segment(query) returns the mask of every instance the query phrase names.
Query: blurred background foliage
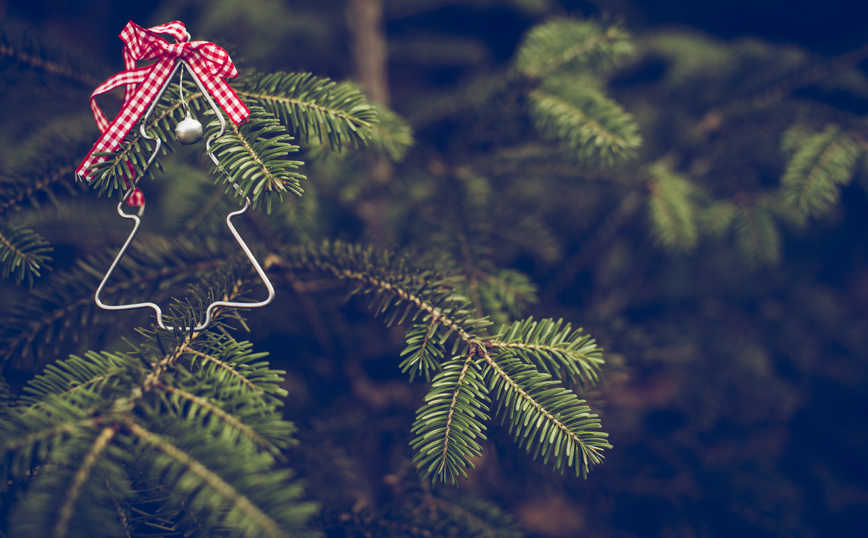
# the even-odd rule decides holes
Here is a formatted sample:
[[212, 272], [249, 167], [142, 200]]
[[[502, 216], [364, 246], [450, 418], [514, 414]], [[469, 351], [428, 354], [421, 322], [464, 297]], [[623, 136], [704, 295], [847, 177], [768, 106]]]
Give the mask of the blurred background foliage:
[[[84, 155], [97, 132], [88, 119], [87, 95], [96, 84], [121, 68], [119, 31], [129, 19], [146, 26], [182, 19], [195, 38], [215, 42], [229, 50], [240, 71], [308, 71], [340, 80], [356, 79], [372, 100], [395, 111], [373, 154], [335, 153], [315, 141], [302, 148], [306, 194], [268, 217], [300, 237], [362, 239], [384, 246], [408, 247], [464, 270], [474, 304], [500, 322], [524, 313], [569, 320], [586, 328], [607, 352], [602, 383], [585, 395], [600, 414], [614, 448], [587, 481], [557, 475], [513, 449], [507, 432], [494, 427], [478, 466], [441, 507], [421, 489], [410, 461], [409, 426], [425, 388], [404, 383], [396, 359], [403, 345], [402, 335], [368, 319], [362, 306], [299, 290], [296, 299], [249, 315], [250, 338], [287, 372], [287, 416], [302, 428], [293, 458], [312, 497], [324, 503], [319, 525], [332, 536], [412, 534], [414, 525], [431, 525], [439, 511], [464, 506], [463, 517], [476, 518], [476, 535], [579, 536], [857, 536], [868, 524], [868, 203], [868, 72], [866, 9], [849, 3], [560, 1], [556, 0], [399, 0], [382, 3], [387, 89], [372, 88], [359, 53], [353, 1], [242, 0], [139, 2], [0, 1], [4, 32], [37, 32], [69, 69], [59, 78], [8, 63], [0, 64], [0, 175], [9, 178], [37, 163], [51, 170], [44, 148]], [[600, 77], [571, 73], [569, 92], [535, 83], [534, 71], [514, 55], [531, 27], [552, 17], [573, 15], [618, 22], [630, 36], [616, 60], [600, 58]], [[570, 127], [529, 117], [525, 110], [546, 106], [545, 92], [575, 97], [580, 108], [604, 93], [633, 117], [623, 124], [633, 157], [591, 167], [547, 132]], [[39, 229], [54, 247], [54, 272], [66, 270], [74, 259], [125, 235], [94, 215], [76, 214], [93, 192], [15, 218], [21, 224]], [[191, 214], [183, 182], [145, 182], [172, 220]], [[97, 342], [100, 332], [68, 338], [58, 349], [66, 353]], [[25, 299], [29, 290], [7, 286], [1, 291], [4, 310]], [[14, 385], [29, 377], [38, 360], [6, 370]], [[497, 285], [521, 290], [522, 304], [504, 304]], [[167, 170], [194, 178], [204, 172], [176, 163]], [[502, 508], [516, 523], [505, 521], [480, 499]], [[71, 181], [62, 192], [84, 192]]]

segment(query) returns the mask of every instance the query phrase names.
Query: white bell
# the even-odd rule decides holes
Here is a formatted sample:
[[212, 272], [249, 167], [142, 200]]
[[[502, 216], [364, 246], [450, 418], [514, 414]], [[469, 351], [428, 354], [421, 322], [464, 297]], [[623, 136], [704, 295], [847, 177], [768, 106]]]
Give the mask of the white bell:
[[201, 123], [191, 117], [189, 109], [187, 111], [185, 119], [178, 123], [175, 129], [175, 133], [178, 141], [185, 145], [193, 144], [199, 142], [203, 136], [203, 128]]

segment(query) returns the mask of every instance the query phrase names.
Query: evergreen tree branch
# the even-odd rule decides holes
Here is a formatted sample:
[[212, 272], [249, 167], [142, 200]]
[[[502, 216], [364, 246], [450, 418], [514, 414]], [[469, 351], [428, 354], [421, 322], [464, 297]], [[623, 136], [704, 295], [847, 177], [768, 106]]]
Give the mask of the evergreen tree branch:
[[515, 66], [517, 71], [532, 79], [541, 79], [562, 68], [581, 69], [594, 69], [613, 64], [634, 50], [628, 33], [618, 26], [606, 26], [596, 21], [558, 18], [536, 26], [530, 31], [517, 52]]
[[[214, 141], [211, 150], [220, 163], [217, 167], [219, 171], [224, 173], [224, 180], [234, 182], [240, 189], [232, 194], [251, 197], [254, 208], [260, 207], [264, 201], [267, 211], [271, 212], [272, 199], [275, 195], [282, 200], [282, 193], [289, 191], [301, 197], [302, 191], [300, 183], [306, 177], [294, 171], [303, 163], [299, 161], [293, 161], [286, 158], [290, 153], [297, 152], [299, 148], [289, 142], [291, 138], [286, 134], [284, 129], [273, 115], [258, 107], [250, 107], [250, 120], [239, 126], [228, 122], [229, 132]], [[219, 122], [213, 121], [207, 126], [204, 137], [209, 138], [216, 134], [219, 128]]]
[[[291, 482], [291, 470], [274, 470], [275, 459], [288, 444], [295, 426], [283, 420], [277, 412], [280, 377], [261, 360], [262, 354], [250, 352], [250, 345], [206, 332], [177, 331], [171, 334], [142, 331], [148, 342], [130, 355], [88, 353], [83, 360], [76, 357], [49, 368], [28, 387], [30, 406], [0, 406], [0, 450], [4, 464], [0, 468], [17, 478], [26, 478], [33, 465], [40, 469], [33, 486], [27, 488], [28, 509], [15, 516], [12, 527], [21, 535], [64, 536], [84, 532], [93, 537], [113, 534], [114, 520], [116, 503], [134, 497], [125, 483], [127, 471], [111, 460], [123, 461], [154, 483], [166, 482], [168, 489], [166, 529], [179, 530], [201, 515], [197, 528], [206, 533], [231, 529], [244, 537], [308, 535], [302, 528], [315, 507], [299, 501], [300, 485]], [[190, 351], [215, 352], [217, 362], [233, 361], [253, 383], [254, 391]], [[131, 374], [118, 376], [119, 384], [105, 382], [119, 363]], [[188, 357], [210, 367], [193, 369], [182, 361]], [[235, 288], [223, 296], [228, 300], [240, 291]], [[50, 518], [33, 518], [33, 513], [48, 514]]]
[[789, 144], [794, 152], [782, 179], [783, 194], [785, 202], [807, 214], [818, 215], [825, 212], [836, 203], [840, 195], [839, 186], [849, 183], [852, 179], [857, 160], [862, 152], [857, 143], [846, 133], [834, 126], [830, 126], [823, 132], [800, 138], [789, 137]]
[[308, 142], [311, 137], [316, 137], [320, 143], [328, 143], [339, 150], [347, 143], [359, 148], [366, 144], [371, 135], [372, 126], [377, 122], [376, 109], [365, 101], [364, 96], [349, 83], [336, 83], [326, 78], [316, 77], [309, 73], [275, 73], [267, 75], [254, 75], [235, 85], [236, 92], [241, 98], [261, 107], [275, 115], [291, 134], [303, 142]]
[[403, 374], [409, 372], [411, 381], [418, 375], [424, 376], [425, 380], [430, 380], [431, 373], [440, 370], [440, 362], [445, 354], [441, 341], [443, 334], [438, 334], [441, 325], [435, 317], [429, 316], [428, 323], [416, 323], [406, 333], [407, 346], [401, 353], [401, 357], [406, 357], [399, 366]]
[[503, 325], [521, 316], [528, 304], [537, 302], [537, 287], [528, 276], [518, 271], [506, 269], [487, 271], [478, 268], [475, 272], [479, 298], [493, 324], [498, 325]]
[[67, 535], [70, 521], [75, 511], [75, 506], [79, 499], [84, 483], [89, 479], [94, 466], [118, 430], [114, 425], [104, 428], [96, 438], [82, 461], [81, 465], [75, 473], [71, 484], [66, 491], [65, 499], [58, 511], [58, 518], [52, 530], [52, 538], [62, 538]]
[[[267, 514], [247, 497], [205, 465], [193, 458], [175, 445], [131, 420], [127, 420], [122, 423], [133, 435], [166, 456], [177, 465], [195, 475], [198, 479], [207, 484], [221, 497], [229, 502], [246, 517], [247, 522], [260, 530], [256, 535], [268, 536], [279, 538], [288, 538], [293, 536], [281, 528], [280, 524]], [[175, 486], [184, 489], [197, 489], [195, 484], [185, 484], [179, 479]], [[247, 529], [248, 533], [254, 532], [251, 528]]]
[[[408, 317], [412, 320], [423, 314], [428, 316], [426, 323], [437, 323], [466, 344], [474, 342], [473, 328], [486, 326], [483, 320], [470, 319], [470, 311], [454, 306], [455, 300], [451, 293], [452, 283], [439, 275], [414, 268], [407, 261], [388, 252], [377, 256], [371, 248], [339, 242], [325, 242], [321, 248], [290, 251], [286, 258], [274, 258], [274, 266], [289, 270], [304, 269], [329, 274], [338, 279], [357, 284], [352, 294], [369, 293], [373, 295], [372, 302], [376, 314], [381, 314], [388, 310], [393, 311], [386, 323]], [[404, 302], [417, 313], [409, 317], [409, 307], [402, 310], [396, 307]]]
[[[90, 179], [90, 186], [101, 195], [105, 193], [110, 196], [116, 189], [120, 196], [141, 176], [147, 162], [153, 152], [151, 141], [145, 141], [140, 131], [137, 127], [129, 132], [116, 151], [96, 154], [105, 156], [106, 160], [100, 163], [94, 163], [90, 169], [93, 174]], [[149, 120], [146, 130], [152, 136], [156, 136], [162, 140], [162, 154], [174, 151], [170, 143], [176, 140], [174, 133], [174, 126], [186, 116], [180, 96], [180, 90], [172, 86], [164, 94]], [[185, 91], [186, 101], [190, 107], [202, 113], [212, 110], [198, 88], [190, 87]], [[148, 176], [153, 177], [153, 166], [162, 171], [162, 166], [158, 156], [148, 171]]]
[[39, 277], [46, 263], [52, 259], [47, 254], [53, 250], [41, 236], [32, 230], [16, 226], [0, 226], [0, 273], [4, 279], [14, 275], [15, 282], [20, 285], [25, 279], [32, 288], [34, 277]]
[[[28, 301], [4, 318], [0, 332], [0, 363], [15, 357], [20, 361], [25, 359], [32, 353], [35, 359], [42, 355], [37, 340], [41, 337], [56, 344], [65, 338], [69, 329], [65, 323], [71, 316], [92, 325], [109, 319], [108, 315], [100, 316], [101, 312], [93, 302], [93, 293], [102, 277], [102, 270], [97, 267], [109, 267], [112, 258], [106, 255], [87, 262], [79, 261], [79, 266], [71, 271], [54, 275], [48, 289], [35, 292]], [[134, 243], [116, 271], [117, 281], [113, 278], [104, 289], [104, 296], [115, 298], [122, 302], [126, 294], [137, 289], [141, 290], [186, 275], [198, 275], [230, 266], [240, 259], [238, 255], [220, 257], [218, 252], [211, 251], [208, 245], [195, 245], [181, 241], [173, 245], [146, 245]]]
[[39, 36], [31, 32], [5, 24], [0, 29], [0, 60], [8, 58], [20, 63], [42, 71], [49, 75], [74, 82], [85, 87], [96, 87], [103, 81], [91, 75], [90, 69], [85, 69], [81, 61], [69, 54], [68, 48], [47, 43]]
[[698, 241], [699, 233], [697, 198], [699, 194], [698, 188], [685, 178], [672, 172], [662, 164], [658, 163], [650, 167], [653, 178], [648, 184], [651, 194], [648, 201], [651, 223], [657, 239], [661, 245], [672, 251], [686, 251], [692, 249]]
[[76, 392], [89, 391], [96, 397], [103, 396], [100, 389], [112, 381], [119, 383], [123, 375], [132, 372], [138, 366], [124, 356], [105, 352], [101, 353], [88, 352], [82, 357], [72, 356], [65, 360], [46, 366], [45, 373], [35, 376], [25, 388], [18, 401], [30, 406], [44, 405], [47, 398], [53, 396], [61, 399], [74, 401]]
[[618, 104], [591, 88], [581, 87], [581, 82], [560, 79], [549, 82], [530, 92], [529, 97], [531, 115], [537, 129], [546, 137], [558, 141], [565, 151], [581, 162], [597, 162], [610, 165], [616, 158], [625, 159], [633, 155], [642, 142], [637, 126], [631, 117]]
[[[53, 423], [44, 428], [37, 431], [32, 431], [16, 438], [8, 437], [15, 434], [8, 430], [4, 432], [4, 439], [0, 448], [1, 453], [7, 454], [20, 451], [25, 448], [64, 434], [68, 434], [83, 428], [92, 427], [98, 425], [98, 418], [90, 417], [82, 419], [80, 417], [76, 420], [70, 420], [58, 423]], [[17, 473], [13, 467], [13, 475], [19, 477], [26, 473], [19, 471]]]
[[598, 381], [604, 359], [594, 340], [580, 329], [573, 331], [571, 325], [561, 320], [544, 319], [537, 322], [531, 317], [504, 327], [498, 335], [486, 345], [502, 354], [511, 354], [523, 361], [560, 380], [569, 378], [570, 382], [592, 385]]
[[214, 364], [216, 367], [221, 369], [228, 373], [233, 380], [245, 386], [252, 391], [261, 394], [265, 394], [265, 390], [252, 382], [245, 376], [241, 374], [238, 370], [231, 365], [211, 355], [195, 349], [187, 349], [186, 352], [197, 357]]
[[202, 408], [208, 413], [212, 414], [228, 425], [249, 438], [255, 443], [270, 451], [275, 451], [276, 447], [269, 441], [260, 435], [252, 428], [231, 414], [225, 411], [219, 406], [204, 398], [200, 397], [185, 390], [167, 384], [161, 381], [158, 381], [153, 384], [153, 388], [159, 389]]
[[607, 434], [597, 431], [600, 427], [600, 422], [596, 415], [590, 413], [590, 408], [573, 393], [561, 387], [546, 374], [541, 374], [534, 368], [506, 354], [499, 354], [494, 358], [484, 349], [480, 355], [489, 368], [486, 374], [493, 400], [497, 402], [496, 413], [501, 414], [503, 422], [509, 419], [510, 429], [519, 445], [524, 444], [528, 452], [534, 451], [533, 458], [542, 454], [545, 463], [552, 457], [554, 467], [562, 471], [568, 467], [572, 467], [576, 475], [586, 477], [591, 467], [603, 461], [602, 449], [612, 448], [606, 440]]
[[738, 211], [735, 218], [735, 238], [742, 254], [750, 266], [761, 264], [774, 264], [779, 261], [781, 253], [781, 241], [778, 228], [770, 212], [759, 205], [749, 202], [739, 203]]
[[435, 377], [430, 391], [426, 397], [426, 405], [419, 409], [411, 431], [417, 435], [410, 445], [417, 451], [412, 461], [418, 466], [422, 480], [455, 484], [458, 474], [467, 478], [465, 469], [474, 467], [471, 458], [481, 457], [482, 449], [475, 438], [485, 439], [483, 420], [487, 420], [487, 392], [475, 361], [476, 357], [473, 352], [464, 357], [457, 357], [445, 364], [442, 372]]
[[[267, 362], [263, 361], [268, 353], [253, 353], [250, 342], [239, 342], [227, 336], [209, 332], [198, 342], [199, 349], [191, 348], [186, 350], [187, 355], [191, 357], [191, 361], [186, 367], [191, 371], [209, 377], [217, 377], [222, 381], [228, 378], [232, 384], [241, 386], [272, 404], [278, 405], [287, 394], [280, 384], [282, 371], [270, 369]], [[201, 364], [196, 365], [196, 358], [201, 359]]]
[[75, 165], [70, 164], [54, 168], [49, 172], [36, 178], [25, 181], [6, 181], [0, 182], [0, 216], [12, 210], [20, 209], [27, 200], [34, 205], [36, 196], [41, 193], [46, 193], [52, 199], [51, 187], [63, 185], [70, 189], [76, 188], [75, 183], [71, 180], [74, 176]]

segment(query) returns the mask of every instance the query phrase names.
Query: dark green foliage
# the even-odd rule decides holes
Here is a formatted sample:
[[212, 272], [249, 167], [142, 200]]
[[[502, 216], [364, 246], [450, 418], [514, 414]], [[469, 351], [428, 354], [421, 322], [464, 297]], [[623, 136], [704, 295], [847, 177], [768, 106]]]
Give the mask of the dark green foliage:
[[50, 259], [49, 254], [52, 249], [46, 241], [32, 230], [14, 226], [9, 227], [0, 227], [0, 273], [4, 279], [12, 276], [16, 283], [21, 284], [25, 279], [31, 287], [35, 277], [39, 277], [45, 265]]
[[780, 238], [778, 229], [771, 212], [760, 204], [752, 205], [745, 204], [740, 207], [735, 220], [735, 240], [742, 254], [751, 265], [764, 264], [773, 264], [778, 262], [780, 258]]
[[51, 76], [68, 80], [85, 87], [92, 87], [98, 85], [100, 81], [98, 77], [92, 76], [95, 69], [94, 62], [78, 54], [71, 53], [65, 44], [46, 41], [45, 37], [34, 32], [18, 21], [6, 20], [0, 26], [0, 61], [10, 61], [25, 65]]
[[377, 123], [372, 130], [371, 138], [368, 144], [372, 149], [381, 153], [393, 162], [399, 162], [403, 160], [407, 152], [412, 146], [414, 142], [411, 126], [395, 112], [381, 106], [376, 108]]
[[93, 353], [59, 362], [32, 381], [16, 405], [5, 408], [1, 418], [4, 484], [24, 482], [24, 503], [16, 511], [10, 527], [11, 536], [112, 536], [132, 533], [134, 520], [127, 511], [138, 495], [132, 486], [138, 473], [146, 473], [149, 482], [162, 485], [178, 510], [175, 519], [164, 522], [170, 529], [178, 525], [197, 535], [256, 536], [298, 536], [315, 507], [299, 500], [303, 492], [289, 469], [275, 470], [276, 460], [292, 441], [295, 426], [279, 417], [281, 372], [272, 369], [248, 345], [214, 333], [169, 336], [143, 333], [144, 339], [133, 352], [123, 354]]
[[314, 139], [330, 145], [339, 150], [346, 144], [356, 147], [364, 146], [371, 138], [371, 129], [377, 120], [376, 109], [366, 101], [358, 89], [348, 83], [340, 83], [316, 77], [309, 73], [275, 73], [255, 75], [245, 79], [237, 87], [237, 93], [243, 100], [257, 104], [277, 117], [292, 135], [306, 143]]
[[402, 373], [409, 373], [411, 382], [417, 375], [424, 377], [426, 381], [431, 379], [432, 373], [439, 371], [445, 351], [444, 344], [449, 335], [443, 324], [437, 322], [437, 318], [429, 314], [423, 317], [423, 322], [414, 324], [406, 333], [406, 339], [407, 345], [400, 355], [405, 358], [399, 365]]
[[601, 93], [585, 88], [578, 92], [574, 82], [555, 79], [530, 93], [530, 111], [536, 126], [547, 138], [559, 141], [564, 150], [581, 162], [599, 161], [606, 164], [612, 163], [616, 157], [629, 157], [640, 144], [637, 127], [630, 116], [625, 113], [621, 107]]
[[[0, 337], [0, 358], [4, 363], [11, 360], [19, 365], [24, 363], [41, 364], [46, 355], [59, 352], [60, 345], [67, 341], [79, 341], [77, 323], [85, 323], [95, 331], [111, 330], [116, 323], [116, 317], [97, 308], [93, 300], [94, 292], [116, 252], [112, 250], [85, 260], [79, 260], [76, 269], [56, 273], [46, 287], [34, 291], [4, 315]], [[173, 242], [134, 242], [105, 288], [104, 300], [109, 304], [122, 304], [141, 301], [143, 297], [150, 297], [158, 301], [165, 301], [170, 294], [181, 292], [198, 276], [210, 275], [216, 281], [229, 270], [240, 269], [243, 273], [250, 270], [242, 253], [233, 247], [210, 240], [194, 241], [181, 239]]]
[[454, 358], [443, 365], [443, 371], [434, 378], [430, 391], [426, 397], [426, 405], [419, 410], [412, 431], [417, 435], [411, 445], [417, 453], [414, 459], [423, 480], [454, 484], [459, 475], [467, 477], [466, 469], [473, 467], [473, 459], [481, 456], [482, 449], [477, 440], [485, 440], [485, 427], [483, 421], [488, 420], [488, 391], [474, 356]]
[[699, 208], [697, 202], [697, 188], [686, 179], [668, 170], [661, 164], [655, 164], [651, 171], [654, 177], [649, 184], [651, 194], [648, 202], [651, 222], [657, 239], [662, 245], [671, 250], [690, 250], [697, 244], [699, 231]]
[[[298, 146], [292, 145], [284, 127], [272, 115], [257, 107], [250, 109], [250, 120], [239, 126], [227, 125], [229, 132], [215, 141], [210, 152], [219, 160], [218, 173], [222, 172], [227, 191], [237, 195], [251, 198], [254, 209], [263, 205], [270, 214], [273, 199], [282, 200], [284, 192], [290, 192], [301, 197], [302, 191], [300, 181], [306, 178], [295, 171], [304, 163], [288, 159], [288, 155], [298, 151]], [[215, 136], [219, 129], [219, 122], [211, 121], [205, 130], [205, 139]], [[233, 182], [238, 187], [237, 191], [231, 186]]]
[[[572, 467], [576, 475], [586, 476], [591, 467], [602, 462], [601, 450], [609, 447], [599, 422], [573, 393], [537, 370], [564, 369], [557, 376], [585, 383], [595, 383], [602, 357], [592, 340], [560, 322], [527, 320], [509, 328], [501, 337], [487, 338], [483, 330], [488, 323], [471, 317], [473, 312], [451, 293], [448, 280], [416, 267], [409, 259], [389, 253], [376, 254], [370, 247], [326, 242], [320, 247], [288, 252], [276, 265], [300, 275], [312, 270], [350, 283], [351, 294], [370, 295], [369, 308], [376, 314], [384, 314], [386, 323], [420, 320], [408, 333], [401, 370], [428, 378], [433, 371], [442, 370], [433, 379], [427, 402], [418, 412], [412, 431], [417, 435], [411, 444], [416, 452], [414, 460], [423, 479], [455, 484], [458, 476], [467, 476], [466, 470], [474, 466], [473, 459], [482, 455], [478, 438], [483, 440], [489, 399], [505, 414], [519, 446], [526, 446], [535, 458], [552, 459], [555, 468], [561, 470]], [[452, 357], [443, 362], [446, 352]]]
[[603, 25], [596, 21], [568, 19], [555, 19], [534, 28], [529, 32], [517, 54], [515, 68], [524, 75], [536, 79], [541, 79], [558, 70], [576, 71], [600, 69], [611, 66], [633, 51], [633, 45], [628, 33], [617, 25]]
[[[219, 312], [218, 324], [203, 333], [155, 330], [150, 311], [108, 312], [96, 308], [92, 296], [130, 227], [98, 193], [122, 194], [139, 175], [153, 148], [135, 128], [89, 184], [75, 182], [72, 171], [98, 135], [86, 107], [91, 90], [105, 75], [62, 48], [1, 30], [0, 235], [51, 256], [1, 247], [7, 283], [0, 293], [0, 424], [0, 534], [8, 536], [232, 536], [511, 537], [611, 536], [846, 535], [846, 522], [862, 516], [857, 454], [865, 453], [855, 410], [863, 409], [866, 343], [863, 237], [866, 162], [864, 118], [867, 46], [834, 58], [754, 38], [724, 40], [689, 30], [655, 29], [640, 6], [625, 7], [626, 25], [607, 18], [567, 18], [565, 2], [383, 2], [390, 103], [371, 103], [364, 97], [368, 56], [357, 54], [359, 29], [344, 0], [292, 5], [273, 0], [184, 0], [155, 6], [150, 24], [181, 17], [195, 39], [213, 40], [229, 50], [242, 76], [229, 82], [253, 114], [212, 145], [221, 167], [212, 167], [204, 146], [178, 146], [173, 132], [185, 109], [174, 79], [145, 128], [164, 143], [148, 182], [139, 182], [149, 201], [141, 232], [101, 295], [109, 305], [153, 299], [180, 325], [193, 324], [213, 299], [262, 297], [262, 286], [227, 229], [225, 217], [248, 194], [257, 208], [234, 221], [278, 291], [268, 308]], [[120, 66], [115, 36], [99, 9], [70, 22], [47, 9], [45, 26]], [[211, 135], [218, 125], [208, 103], [185, 73], [183, 98]], [[99, 102], [111, 114], [121, 101], [107, 94]]]
[[542, 372], [560, 380], [568, 380], [573, 384], [578, 383], [592, 385], [599, 380], [600, 371], [604, 361], [601, 350], [597, 347], [595, 341], [581, 329], [573, 330], [570, 324], [560, 320], [543, 319], [539, 321], [529, 318], [504, 327], [492, 343], [497, 349], [499, 355], [513, 355], [526, 363], [534, 365]]
[[598, 89], [596, 80], [589, 73], [599, 73], [616, 64], [633, 50], [628, 34], [616, 25], [604, 25], [594, 21], [559, 19], [538, 26], [531, 31], [516, 55], [515, 70], [539, 83], [528, 95], [531, 116], [537, 129], [546, 137], [557, 142], [578, 162], [612, 164], [615, 160], [632, 157], [641, 142], [637, 126], [630, 115]]
[[586, 477], [590, 468], [603, 462], [602, 450], [611, 448], [605, 432], [597, 431], [601, 426], [597, 415], [591, 413], [589, 407], [572, 392], [562, 387], [547, 374], [541, 374], [532, 366], [508, 354], [502, 354], [486, 360], [490, 368], [486, 369], [486, 379], [492, 399], [496, 402], [494, 413], [501, 416], [502, 421], [509, 424], [509, 430], [516, 442], [535, 458], [541, 457], [546, 464], [551, 460], [553, 468], [562, 471], [571, 468], [575, 475]]
[[842, 133], [836, 126], [829, 126], [822, 132], [803, 137], [792, 131], [784, 137], [784, 147], [792, 156], [782, 179], [785, 200], [791, 206], [810, 215], [818, 215], [826, 212], [840, 199], [840, 187], [849, 183], [853, 177], [855, 165], [861, 153], [859, 146], [847, 133]]

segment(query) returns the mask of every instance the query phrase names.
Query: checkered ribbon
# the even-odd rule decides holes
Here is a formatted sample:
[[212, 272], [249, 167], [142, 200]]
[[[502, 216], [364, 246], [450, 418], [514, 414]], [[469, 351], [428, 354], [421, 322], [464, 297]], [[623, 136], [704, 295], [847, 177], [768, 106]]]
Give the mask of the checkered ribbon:
[[[202, 41], [189, 42], [189, 36], [182, 22], [177, 21], [147, 29], [141, 27], [130, 21], [119, 36], [124, 43], [124, 56], [126, 71], [117, 74], [107, 80], [93, 92], [90, 102], [94, 117], [102, 135], [76, 170], [79, 177], [91, 180], [89, 169], [93, 164], [105, 161], [106, 156], [95, 156], [94, 153], [114, 151], [154, 100], [179, 60], [184, 59], [197, 77], [235, 124], [245, 121], [249, 115], [248, 109], [223, 78], [233, 78], [238, 74], [227, 52], [214, 44]], [[119, 113], [110, 124], [97, 104], [94, 98], [122, 85], [126, 86], [124, 103]], [[169, 34], [177, 40], [176, 44], [171, 44], [156, 34]], [[157, 60], [154, 64], [136, 68], [136, 61]]]

